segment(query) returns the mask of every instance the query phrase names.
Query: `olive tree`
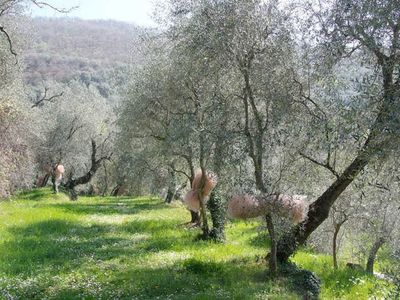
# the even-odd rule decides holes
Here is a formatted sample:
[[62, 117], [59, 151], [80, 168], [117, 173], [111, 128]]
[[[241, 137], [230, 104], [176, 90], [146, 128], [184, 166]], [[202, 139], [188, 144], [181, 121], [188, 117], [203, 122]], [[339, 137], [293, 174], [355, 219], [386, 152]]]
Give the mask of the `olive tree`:
[[24, 45], [24, 39], [22, 34], [22, 30], [24, 23], [22, 19], [22, 8], [13, 1], [0, 1], [0, 197], [5, 197], [17, 189], [30, 187], [35, 165], [34, 164], [34, 132], [29, 124], [34, 121], [35, 116], [30, 113], [27, 100], [25, 94], [19, 60], [17, 58], [17, 53], [21, 53]]
[[293, 229], [291, 233], [282, 238], [278, 246], [278, 258], [285, 262], [298, 246], [304, 244], [312, 232], [328, 217], [330, 209], [338, 198], [372, 160], [383, 161], [392, 149], [398, 148], [399, 115], [397, 114], [399, 102], [398, 86], [399, 46], [398, 42], [400, 21], [399, 17], [400, 7], [398, 1], [386, 1], [362, 0], [358, 1], [336, 0], [328, 3], [328, 8], [322, 7], [317, 8], [314, 15], [317, 19], [321, 30], [321, 36], [327, 41], [326, 48], [337, 57], [349, 56], [359, 52], [369, 54], [370, 60], [366, 61], [379, 74], [375, 94], [363, 93], [369, 89], [359, 91], [360, 95], [375, 104], [373, 120], [369, 124], [368, 129], [359, 137], [361, 145], [351, 162], [340, 171], [333, 182], [310, 206], [308, 219]]
[[[87, 163], [90, 157], [93, 157], [94, 152], [103, 151], [102, 157], [109, 158], [109, 155], [112, 151], [111, 147], [113, 136], [113, 115], [111, 107], [96, 89], [84, 86], [78, 82], [72, 82], [68, 85], [52, 83], [53, 90], [61, 90], [62, 93], [55, 103], [47, 103], [43, 106], [34, 106], [33, 111], [42, 116], [38, 131], [41, 143], [38, 149], [37, 160], [42, 170], [46, 165], [53, 166], [59, 164], [63, 164], [66, 169], [67, 177], [71, 178], [79, 174], [91, 172], [90, 180], [99, 167], [97, 164], [91, 163], [92, 167], [96, 165], [95, 169], [91, 168], [87, 172]], [[71, 183], [69, 184], [69, 190], [73, 191]], [[100, 144], [102, 148], [97, 149]], [[95, 147], [92, 146], [94, 141]]]

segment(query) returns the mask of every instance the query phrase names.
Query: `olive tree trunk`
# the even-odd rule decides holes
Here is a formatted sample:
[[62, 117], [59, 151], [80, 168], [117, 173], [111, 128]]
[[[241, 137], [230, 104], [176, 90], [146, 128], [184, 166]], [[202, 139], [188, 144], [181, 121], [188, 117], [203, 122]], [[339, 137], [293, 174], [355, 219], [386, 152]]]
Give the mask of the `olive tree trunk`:
[[277, 271], [277, 242], [274, 225], [272, 215], [267, 213], [266, 217], [266, 221], [269, 234], [271, 243], [270, 249], [270, 253], [266, 256], [269, 258], [269, 269], [272, 274], [275, 274]]
[[347, 219], [335, 224], [334, 228], [334, 232], [332, 240], [332, 253], [334, 269], [338, 269], [338, 262], [337, 258], [338, 246], [337, 241], [338, 235], [342, 226], [347, 220]]
[[383, 237], [379, 237], [374, 243], [369, 253], [369, 254], [366, 266], [366, 272], [373, 274], [374, 270], [374, 264], [376, 257], [377, 253], [381, 247], [382, 247], [385, 242], [385, 240]]
[[165, 199], [165, 203], [171, 203], [174, 198], [176, 189], [176, 180], [175, 171], [170, 166], [169, 171], [168, 187], [167, 194]]
[[209, 202], [208, 201], [207, 206], [210, 212], [212, 223], [212, 228], [209, 234], [210, 238], [218, 242], [225, 242], [225, 230], [226, 210], [222, 196], [218, 187], [212, 191]]
[[96, 142], [92, 139], [91, 144], [92, 151], [91, 156], [91, 166], [88, 172], [82, 176], [75, 179], [73, 179], [71, 175], [65, 185], [65, 188], [68, 192], [71, 200], [77, 200], [77, 194], [75, 190], [76, 186], [85, 184], [89, 182], [95, 174], [100, 167], [102, 162], [102, 161], [111, 159], [111, 154], [107, 156], [103, 156], [98, 159], [96, 158], [97, 148]]

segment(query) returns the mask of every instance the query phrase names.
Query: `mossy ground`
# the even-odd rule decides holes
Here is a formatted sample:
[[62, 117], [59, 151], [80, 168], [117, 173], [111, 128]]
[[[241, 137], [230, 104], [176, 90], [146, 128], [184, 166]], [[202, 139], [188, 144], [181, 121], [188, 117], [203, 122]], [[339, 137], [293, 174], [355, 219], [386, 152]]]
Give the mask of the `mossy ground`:
[[[188, 229], [183, 224], [190, 220], [190, 215], [180, 203], [164, 204], [160, 199], [147, 197], [138, 198], [120, 197], [82, 197], [76, 202], [71, 202], [64, 194], [54, 195], [47, 188], [19, 195], [12, 200], [0, 202], [0, 298], [11, 299], [299, 299], [299, 295], [294, 292], [289, 280], [279, 276], [273, 280], [268, 276], [263, 258], [267, 252], [268, 244], [265, 233], [259, 230], [260, 221], [227, 223], [226, 244], [197, 240], [199, 229]], [[356, 273], [343, 269], [334, 272], [329, 257], [300, 252], [292, 259], [301, 266], [315, 272], [322, 280], [322, 299], [367, 299], [373, 295], [379, 296], [385, 284], [365, 274]]]

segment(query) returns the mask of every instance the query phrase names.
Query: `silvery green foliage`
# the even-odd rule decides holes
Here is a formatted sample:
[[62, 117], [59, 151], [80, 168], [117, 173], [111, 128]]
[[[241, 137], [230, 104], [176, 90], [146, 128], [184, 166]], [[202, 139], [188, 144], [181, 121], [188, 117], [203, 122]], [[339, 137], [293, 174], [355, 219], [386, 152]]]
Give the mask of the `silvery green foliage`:
[[396, 171], [398, 168], [398, 158], [395, 155], [383, 164], [377, 163], [372, 165], [357, 179], [356, 184], [349, 188], [343, 195], [342, 199], [336, 203], [331, 212], [330, 222], [326, 222], [313, 234], [310, 244], [319, 251], [327, 253], [331, 253], [333, 228], [332, 221], [339, 222], [344, 216], [348, 218], [341, 229], [341, 233], [339, 237], [339, 265], [349, 261], [364, 265], [367, 259], [372, 246], [377, 239], [382, 238], [385, 240], [383, 247], [383, 251], [378, 252], [378, 258], [381, 252], [389, 254], [395, 254], [400, 248], [400, 233], [398, 223], [398, 214], [400, 205], [399, 198], [400, 189]]
[[29, 108], [29, 104], [25, 96], [22, 78], [20, 62], [16, 56], [16, 52], [22, 53], [23, 40], [20, 33], [24, 24], [21, 14], [21, 7], [14, 1], [0, 1], [0, 25], [2, 29], [0, 33], [0, 197], [5, 197], [15, 190], [30, 187], [33, 181], [34, 163], [34, 132], [31, 125], [34, 121], [35, 115], [28, 112]]
[[395, 171], [398, 170], [398, 158], [393, 158], [387, 160], [385, 164], [375, 164], [370, 167], [364, 175], [364, 184], [362, 188], [363, 198], [361, 205], [361, 209], [356, 218], [350, 224], [350, 231], [348, 243], [354, 247], [354, 251], [362, 262], [368, 258], [369, 251], [376, 240], [382, 238], [384, 241], [383, 249], [385, 247], [388, 253], [395, 253], [399, 251], [400, 247], [400, 236], [398, 215], [400, 206], [399, 198], [400, 194], [399, 178]]
[[0, 182], [0, 197], [8, 196], [10, 192], [14, 192], [17, 189], [29, 187], [33, 180], [34, 160], [34, 153], [32, 135], [32, 128], [29, 126], [32, 121], [32, 115], [27, 114], [28, 103], [24, 102], [24, 97], [22, 85], [18, 78], [14, 78], [14, 82], [0, 89]]
[[[283, 170], [288, 168], [292, 161], [290, 157], [293, 151], [288, 145], [295, 144], [294, 135], [298, 134], [287, 128], [302, 128], [295, 125], [300, 119], [293, 118], [286, 110], [292, 107], [290, 91], [291, 81], [285, 75], [288, 70], [290, 51], [290, 38], [278, 15], [274, 20], [267, 12], [268, 7], [260, 3], [220, 2], [204, 1], [196, 3], [180, 1], [171, 3], [167, 34], [159, 41], [163, 48], [157, 50], [140, 71], [141, 75], [137, 76], [131, 92], [129, 108], [124, 109], [132, 116], [129, 120], [148, 138], [155, 138], [152, 142], [158, 144], [162, 140], [166, 147], [165, 157], [179, 157], [188, 174], [189, 170], [184, 157], [190, 157], [194, 164], [199, 157], [203, 145], [212, 168], [216, 168], [225, 178], [222, 183], [232, 187], [249, 189], [252, 167], [250, 161], [246, 158], [248, 147], [243, 136], [244, 120], [242, 99], [243, 81], [241, 65], [248, 51], [254, 51], [258, 54], [251, 72], [256, 107], [269, 128], [262, 137], [268, 162], [264, 170], [274, 178], [265, 178], [266, 181], [279, 181], [276, 170]], [[271, 26], [271, 41], [265, 41], [264, 25]], [[143, 120], [151, 123], [151, 133], [142, 122]], [[253, 118], [249, 127], [256, 126]], [[140, 110], [141, 106], [148, 110]], [[155, 132], [162, 135], [156, 137]], [[253, 39], [257, 42], [254, 46]]]
[[[320, 39], [310, 43], [313, 54], [305, 53], [316, 71], [311, 89], [316, 86], [320, 92], [314, 95], [312, 99], [323, 99], [328, 106], [324, 113], [328, 115], [327, 130], [319, 124], [313, 127], [315, 133], [309, 141], [307, 148], [318, 157], [317, 161], [321, 162], [319, 172], [330, 173], [325, 164], [330, 152], [330, 166], [340, 174], [345, 166], [355, 157], [369, 135], [382, 102], [383, 94], [382, 86], [383, 78], [379, 65], [380, 56], [398, 52], [398, 44], [392, 44], [391, 37], [398, 35], [393, 25], [398, 21], [399, 7], [397, 1], [330, 1], [323, 4], [315, 2], [307, 4], [308, 12], [315, 18], [310, 18], [313, 22], [306, 25], [313, 30], [315, 38]], [[398, 113], [398, 100], [391, 104], [390, 112], [385, 117], [384, 129], [377, 127], [379, 133], [370, 149], [374, 150], [368, 167], [342, 195], [338, 204], [350, 215], [352, 204], [355, 200], [360, 210], [345, 226], [344, 244], [349, 247], [343, 251], [348, 253], [353, 245], [355, 250], [365, 248], [359, 259], [364, 259], [376, 236], [387, 236], [389, 228], [394, 228], [388, 213], [396, 211], [396, 205], [387, 188], [393, 193], [397, 180], [388, 166], [395, 165], [398, 149]], [[319, 245], [327, 245], [328, 224], [324, 223], [313, 238], [320, 239]], [[391, 62], [396, 69], [399, 63], [398, 56], [394, 55]], [[399, 84], [396, 71], [393, 80], [395, 85]], [[351, 245], [362, 236], [364, 241]], [[366, 225], [374, 221], [373, 228]], [[321, 67], [326, 68], [327, 72], [322, 72]], [[316, 60], [323, 63], [316, 65]], [[393, 231], [390, 240], [395, 236]], [[313, 27], [317, 23], [320, 28]]]
[[[67, 176], [72, 175], [79, 176], [87, 170], [87, 166], [90, 160], [91, 149], [90, 142], [93, 137], [99, 145], [107, 139], [111, 142], [113, 127], [112, 128], [113, 116], [112, 109], [106, 100], [101, 96], [96, 88], [92, 87], [87, 87], [77, 82], [72, 82], [67, 85], [48, 82], [47, 84], [55, 91], [62, 91], [63, 95], [57, 99], [54, 103], [47, 103], [42, 107], [34, 108], [40, 111], [42, 118], [41, 130], [42, 132], [42, 143], [38, 153], [38, 160], [42, 168], [47, 163], [54, 164], [61, 163], [65, 166]], [[105, 152], [109, 151], [108, 145], [105, 149], [101, 149]]]

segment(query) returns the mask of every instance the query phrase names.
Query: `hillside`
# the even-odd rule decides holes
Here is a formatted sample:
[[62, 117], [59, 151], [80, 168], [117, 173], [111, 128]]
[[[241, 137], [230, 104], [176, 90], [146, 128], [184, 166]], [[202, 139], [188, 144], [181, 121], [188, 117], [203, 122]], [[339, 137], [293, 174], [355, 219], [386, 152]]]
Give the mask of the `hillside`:
[[114, 63], [126, 63], [130, 62], [133, 45], [137, 39], [142, 29], [136, 26], [126, 23], [109, 20], [110, 21], [98, 20], [84, 20], [73, 18], [33, 18], [33, 24], [37, 38], [29, 54], [46, 54], [54, 56], [75, 57], [107, 64]]
[[[0, 298], [13, 299], [212, 299], [298, 299], [303, 287], [294, 285], [291, 280], [285, 277], [268, 281], [263, 258], [268, 249], [267, 236], [259, 221], [227, 223], [227, 240], [225, 244], [196, 240], [200, 229], [187, 229], [183, 224], [189, 220], [189, 214], [178, 201], [168, 205], [156, 198], [81, 197], [78, 202], [71, 202], [63, 194], [55, 195], [46, 189], [33, 191], [16, 197], [12, 201], [0, 202]], [[322, 279], [321, 299], [365, 299], [375, 296], [379, 298], [386, 283], [366, 274], [342, 268], [335, 272], [331, 266], [330, 257], [302, 251], [293, 258], [297, 264], [313, 271]]]
[[78, 80], [87, 85], [92, 84], [99, 86], [99, 90], [105, 98], [109, 96], [108, 87], [103, 87], [101, 82], [108, 82], [113, 85], [126, 81], [123, 75], [129, 66], [140, 62], [140, 58], [133, 50], [139, 39], [140, 35], [144, 33], [145, 29], [129, 24], [115, 21], [87, 20], [64, 18], [32, 18], [33, 35], [30, 37], [31, 41], [30, 48], [25, 51], [24, 62], [25, 67], [24, 74], [25, 82], [33, 86], [38, 86], [47, 81], [55, 81], [67, 83], [71, 80]]

